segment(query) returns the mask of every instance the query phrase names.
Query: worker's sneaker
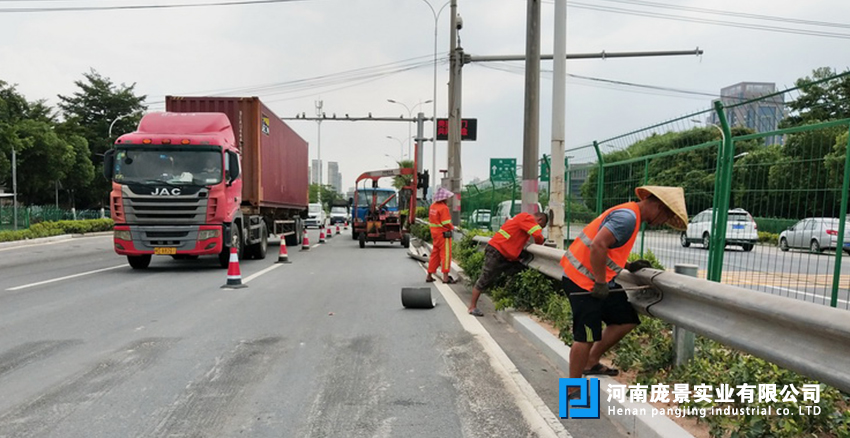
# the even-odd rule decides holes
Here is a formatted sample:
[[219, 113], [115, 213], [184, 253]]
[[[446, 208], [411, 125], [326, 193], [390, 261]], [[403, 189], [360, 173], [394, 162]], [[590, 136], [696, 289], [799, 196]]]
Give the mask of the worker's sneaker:
[[484, 315], [484, 313], [477, 308], [474, 308], [468, 312], [471, 316], [472, 315], [479, 317], [483, 317]]

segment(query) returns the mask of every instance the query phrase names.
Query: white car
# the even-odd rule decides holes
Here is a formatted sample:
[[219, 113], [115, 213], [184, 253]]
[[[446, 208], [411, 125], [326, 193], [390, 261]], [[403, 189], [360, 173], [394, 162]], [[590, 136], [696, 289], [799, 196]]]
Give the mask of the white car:
[[470, 217], [469, 222], [470, 227], [477, 228], [481, 228], [485, 229], [489, 227], [491, 218], [490, 210], [484, 209], [479, 209], [473, 211]]
[[[751, 215], [746, 211], [740, 208], [728, 210], [728, 216], [726, 236], [726, 245], [740, 245], [744, 251], [751, 251], [758, 240], [757, 226]], [[712, 215], [713, 209], [707, 209], [693, 217], [689, 222], [686, 231], [681, 234], [680, 239], [682, 247], [689, 247], [691, 243], [701, 243], [705, 249], [709, 249], [710, 245], [710, 239]]]
[[308, 205], [308, 217], [305, 223], [305, 227], [313, 227], [320, 228], [324, 226], [326, 221], [326, 215], [320, 203], [312, 203]]
[[[779, 246], [782, 251], [787, 251], [791, 248], [805, 248], [814, 253], [819, 253], [825, 250], [835, 250], [838, 246], [838, 230], [840, 223], [838, 218], [821, 218], [807, 218], [800, 221], [780, 234], [779, 241]], [[845, 225], [845, 234], [842, 249], [850, 255], [850, 223]]]

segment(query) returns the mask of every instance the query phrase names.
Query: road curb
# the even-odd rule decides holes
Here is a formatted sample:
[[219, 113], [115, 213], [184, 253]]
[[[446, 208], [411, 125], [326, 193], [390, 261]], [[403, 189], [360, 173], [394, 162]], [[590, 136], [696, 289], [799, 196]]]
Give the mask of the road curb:
[[[621, 426], [632, 436], [638, 438], [680, 438], [693, 436], [666, 416], [648, 416], [630, 414], [626, 415], [608, 415], [609, 406], [619, 410], [652, 412], [653, 406], [647, 403], [636, 403], [626, 402], [622, 403], [615, 399], [609, 401], [608, 384], [620, 384], [616, 380], [605, 376], [600, 376], [600, 411], [602, 415]], [[508, 323], [560, 369], [565, 374], [569, 375], [569, 360], [570, 348], [524, 313], [511, 310], [497, 312], [497, 316]]]
[[24, 246], [58, 242], [69, 240], [74, 238], [104, 236], [113, 234], [113, 231], [107, 231], [105, 232], [99, 232], [80, 234], [66, 234], [41, 238], [29, 239], [5, 242], [0, 242], [0, 249], [19, 247]]

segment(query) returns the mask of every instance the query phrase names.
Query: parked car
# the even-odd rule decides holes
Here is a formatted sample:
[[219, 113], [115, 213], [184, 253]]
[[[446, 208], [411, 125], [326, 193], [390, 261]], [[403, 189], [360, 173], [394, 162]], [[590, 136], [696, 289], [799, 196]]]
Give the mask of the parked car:
[[320, 203], [310, 203], [308, 206], [308, 217], [305, 222], [305, 227], [313, 227], [320, 228], [324, 226], [326, 221], [326, 215]]
[[[740, 245], [744, 251], [751, 251], [758, 240], [757, 226], [751, 215], [746, 210], [739, 208], [728, 210], [728, 216], [726, 236], [726, 245]], [[710, 243], [711, 224], [713, 209], [707, 209], [694, 216], [689, 222], [686, 231], [681, 234], [680, 239], [682, 247], [689, 247], [691, 243], [701, 243], [705, 249], [709, 249]]]
[[469, 222], [469, 226], [473, 228], [479, 228], [486, 229], [490, 227], [491, 214], [490, 210], [486, 209], [479, 209], [473, 211], [470, 217]]
[[[499, 230], [504, 223], [510, 218], [521, 212], [521, 200], [512, 201], [511, 200], [500, 202], [490, 218], [490, 228], [493, 232]], [[541, 204], [538, 202], [538, 211], [542, 212], [543, 210]], [[546, 230], [544, 230], [544, 236], [548, 235], [547, 234]]]
[[[840, 223], [839, 218], [829, 218], [819, 217], [817, 218], [806, 218], [798, 222], [781, 233], [778, 242], [779, 246], [782, 251], [787, 251], [791, 248], [806, 248], [815, 253], [819, 253], [829, 249], [833, 250], [838, 247], [838, 230]], [[842, 247], [847, 254], [850, 254], [850, 223], [845, 224], [845, 232], [844, 241]]]

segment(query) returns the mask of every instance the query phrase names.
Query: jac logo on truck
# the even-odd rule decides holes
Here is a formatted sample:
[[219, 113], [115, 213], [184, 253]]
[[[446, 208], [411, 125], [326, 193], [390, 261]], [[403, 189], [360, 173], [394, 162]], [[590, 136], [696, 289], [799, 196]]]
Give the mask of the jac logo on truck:
[[151, 195], [158, 196], [177, 196], [181, 195], [181, 188], [163, 188], [157, 187], [152, 191]]

